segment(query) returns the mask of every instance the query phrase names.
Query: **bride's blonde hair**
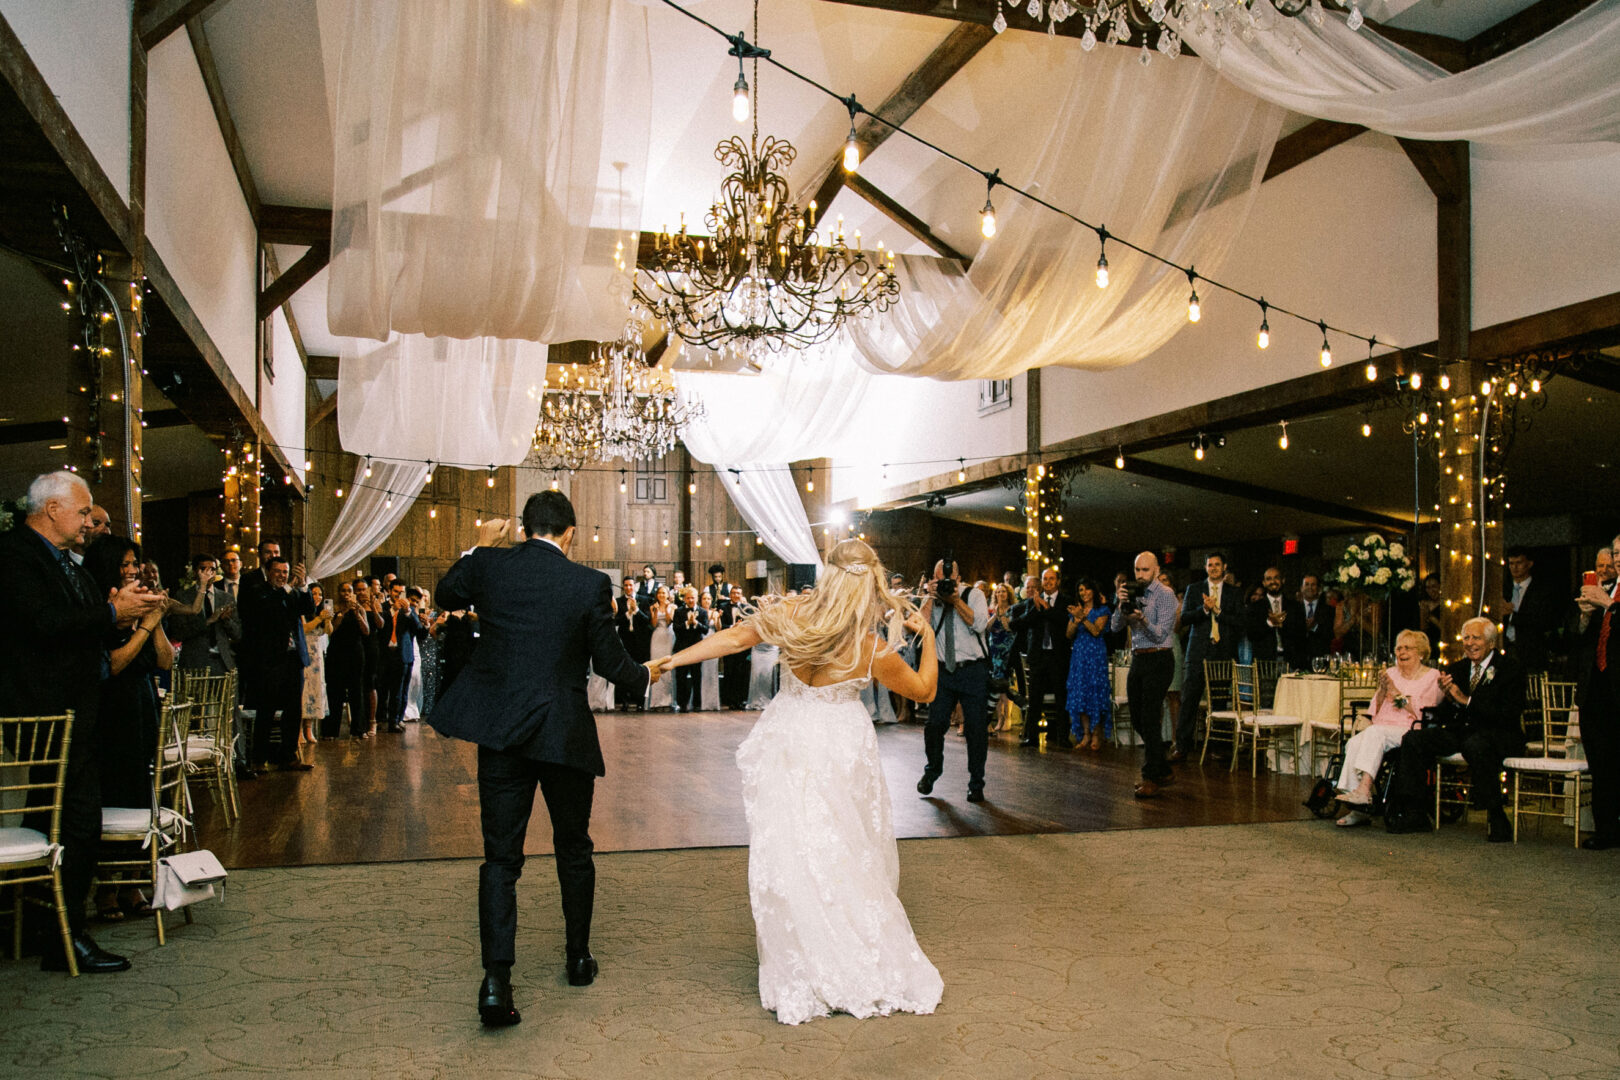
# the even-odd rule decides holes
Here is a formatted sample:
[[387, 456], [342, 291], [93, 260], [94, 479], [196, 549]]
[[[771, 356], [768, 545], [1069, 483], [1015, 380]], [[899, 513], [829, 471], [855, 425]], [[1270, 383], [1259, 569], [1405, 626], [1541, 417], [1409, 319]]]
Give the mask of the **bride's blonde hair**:
[[910, 601], [887, 588], [889, 575], [868, 544], [852, 538], [836, 545], [828, 556], [826, 570], [810, 594], [796, 597], [765, 596], [748, 621], [764, 641], [778, 646], [781, 660], [791, 667], [827, 669], [831, 674], [853, 675], [861, 657], [861, 647], [868, 635], [882, 630], [896, 614], [902, 619], [914, 609]]

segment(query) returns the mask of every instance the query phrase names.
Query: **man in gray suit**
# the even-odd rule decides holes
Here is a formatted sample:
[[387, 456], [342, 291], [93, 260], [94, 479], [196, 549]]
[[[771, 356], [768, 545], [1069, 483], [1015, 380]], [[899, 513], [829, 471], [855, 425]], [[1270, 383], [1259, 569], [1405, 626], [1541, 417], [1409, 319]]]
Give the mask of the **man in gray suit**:
[[204, 553], [193, 557], [192, 566], [198, 585], [177, 592], [175, 598], [179, 606], [167, 619], [167, 632], [171, 638], [182, 643], [177, 662], [180, 667], [220, 675], [236, 670], [235, 646], [241, 641], [242, 627], [236, 606], [219, 582], [217, 561], [213, 555]]

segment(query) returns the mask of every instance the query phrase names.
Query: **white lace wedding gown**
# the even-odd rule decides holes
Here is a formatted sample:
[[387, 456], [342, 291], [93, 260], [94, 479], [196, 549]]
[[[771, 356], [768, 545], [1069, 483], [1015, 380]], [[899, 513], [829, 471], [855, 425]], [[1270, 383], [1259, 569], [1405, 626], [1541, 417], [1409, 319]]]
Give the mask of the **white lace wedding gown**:
[[[667, 617], [655, 608], [652, 615], [654, 626], [651, 634], [649, 654], [651, 660], [670, 656], [673, 652], [674, 636], [672, 627]], [[649, 686], [647, 708], [652, 709], [674, 707], [673, 689], [674, 675], [672, 670], [666, 670], [662, 677]]]
[[918, 946], [897, 893], [899, 868], [889, 800], [870, 716], [859, 697], [870, 676], [817, 687], [807, 686], [782, 664], [780, 689], [737, 751], [750, 836], [748, 877], [750, 900], [756, 926], [761, 1001], [782, 1023], [795, 1024], [836, 1011], [862, 1018], [894, 1012], [932, 1013], [942, 996], [943, 980]]

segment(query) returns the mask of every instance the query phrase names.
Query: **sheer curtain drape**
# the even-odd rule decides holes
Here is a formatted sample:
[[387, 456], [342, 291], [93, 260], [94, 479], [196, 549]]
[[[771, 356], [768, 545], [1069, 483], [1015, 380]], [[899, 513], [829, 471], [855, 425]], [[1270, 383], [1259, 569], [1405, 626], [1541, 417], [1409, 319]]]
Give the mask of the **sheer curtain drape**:
[[[982, 245], [965, 276], [934, 260], [906, 260], [898, 304], [882, 317], [851, 324], [850, 334], [864, 363], [876, 371], [960, 380], [1005, 378], [1037, 366], [1105, 368], [1134, 363], [1158, 349], [1187, 324], [1188, 278], [1113, 244], [1108, 253], [1112, 280], [1105, 290], [1094, 284], [1099, 250], [1097, 234], [1004, 191], [997, 191], [999, 234]], [[1283, 111], [1231, 86], [1205, 64], [1188, 61], [1139, 66], [1128, 49], [1072, 54], [1067, 97], [1048, 110], [1056, 119], [1027, 185], [1043, 197], [1177, 262], [1216, 276], [1247, 217], [1283, 119]]]
[[616, 264], [621, 238], [633, 262], [644, 185], [651, 105], [646, 11], [623, 0], [548, 0], [534, 4], [453, 0], [319, 0], [335, 144], [332, 255], [329, 271], [328, 320], [333, 334], [383, 339], [392, 331], [464, 338], [483, 336], [544, 341], [615, 338], [623, 327], [626, 297]]
[[547, 347], [533, 342], [484, 339], [465, 340], [395, 334], [384, 344], [347, 338], [339, 367], [338, 419], [340, 443], [347, 452], [371, 457], [372, 476], [366, 479], [362, 462], [332, 531], [321, 546], [312, 575], [321, 578], [348, 568], [388, 537], [423, 490], [429, 461], [475, 468], [521, 464], [530, 449], [546, 369]]
[[688, 427], [682, 439], [695, 460], [713, 465], [743, 519], [785, 562], [821, 565], [810, 522], [787, 464], [796, 460], [835, 455], [848, 449], [856, 432], [855, 423], [875, 379], [855, 363], [852, 344], [842, 338], [815, 350], [784, 354], [762, 375], [751, 376], [685, 371], [675, 373], [681, 400], [703, 403], [705, 416]]
[[1500, 145], [1553, 144], [1620, 141], [1620, 0], [1601, 0], [1516, 50], [1466, 71], [1452, 75], [1366, 28], [1352, 32], [1341, 13], [1329, 12], [1320, 28], [1307, 19], [1289, 20], [1273, 15], [1278, 29], [1253, 35], [1253, 41], [1228, 38], [1220, 45], [1194, 32], [1187, 40], [1231, 82], [1264, 99], [1311, 116], [1362, 125], [1392, 135], [1427, 140], [1457, 140]]

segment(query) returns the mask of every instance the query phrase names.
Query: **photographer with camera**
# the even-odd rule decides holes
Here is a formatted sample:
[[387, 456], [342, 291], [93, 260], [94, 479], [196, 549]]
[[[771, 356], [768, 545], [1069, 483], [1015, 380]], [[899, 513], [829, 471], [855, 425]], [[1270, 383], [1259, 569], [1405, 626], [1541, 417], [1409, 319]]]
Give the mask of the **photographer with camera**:
[[989, 619], [988, 605], [982, 592], [976, 589], [961, 590], [960, 568], [949, 551], [936, 565], [919, 612], [933, 629], [940, 663], [937, 688], [925, 727], [926, 767], [917, 787], [918, 793], [929, 796], [937, 779], [942, 775], [945, 735], [958, 702], [963, 709], [963, 731], [967, 744], [969, 783], [967, 801], [982, 802], [988, 743], [989, 709], [989, 662], [983, 638]]
[[1060, 591], [1060, 575], [1056, 567], [1047, 566], [1041, 575], [1039, 589], [1013, 609], [1012, 629], [1021, 636], [1028, 662], [1027, 696], [1021, 747], [1039, 746], [1039, 721], [1048, 710], [1044, 699], [1050, 693], [1055, 703], [1047, 720], [1048, 748], [1071, 749], [1070, 724], [1065, 708], [1067, 680], [1072, 643], [1067, 635], [1069, 609], [1075, 602], [1073, 597]]
[[1133, 728], [1147, 751], [1142, 768], [1142, 780], [1135, 788], [1136, 798], [1156, 798], [1162, 786], [1173, 781], [1173, 773], [1166, 758], [1162, 734], [1164, 699], [1174, 675], [1174, 660], [1170, 644], [1176, 621], [1176, 600], [1173, 591], [1157, 580], [1160, 567], [1157, 557], [1151, 552], [1142, 552], [1134, 562], [1134, 580], [1119, 584], [1116, 594], [1117, 606], [1109, 622], [1113, 629], [1129, 628], [1132, 656], [1127, 679], [1127, 700]]

